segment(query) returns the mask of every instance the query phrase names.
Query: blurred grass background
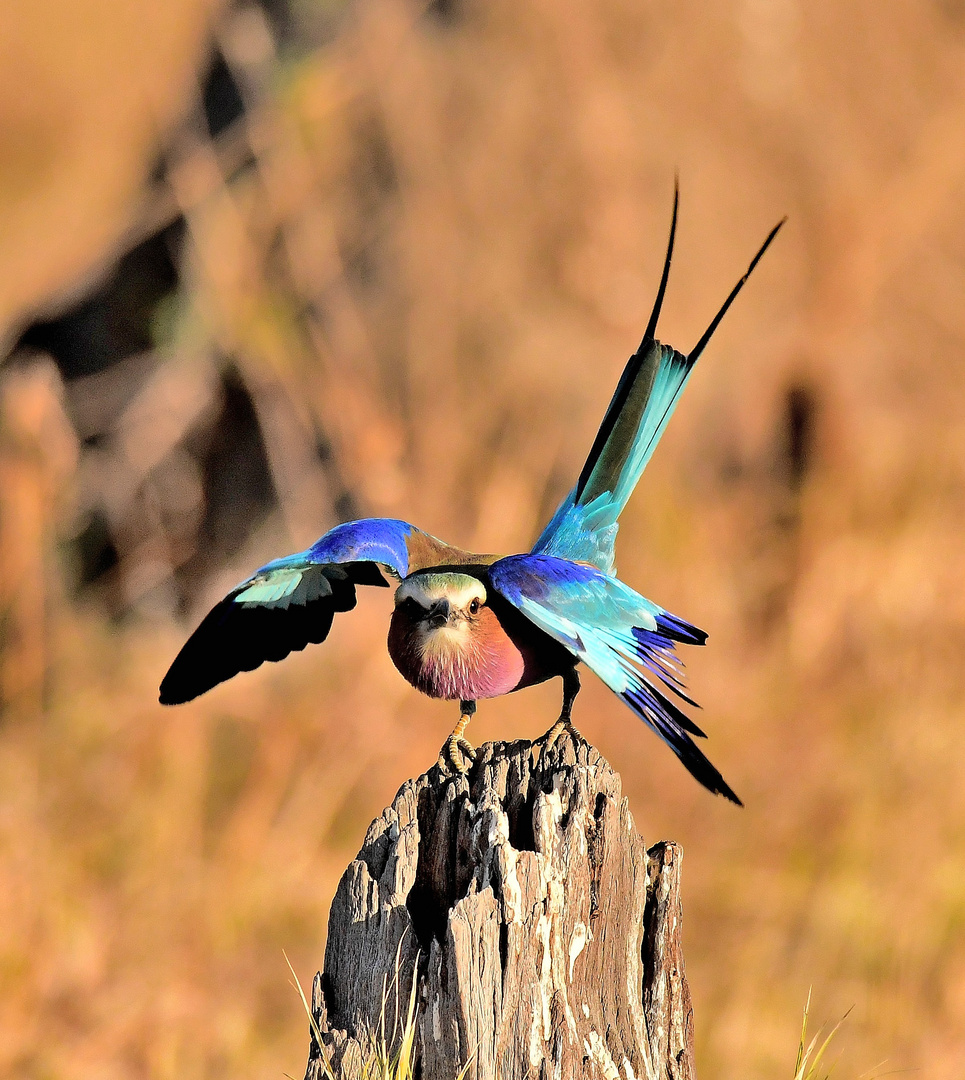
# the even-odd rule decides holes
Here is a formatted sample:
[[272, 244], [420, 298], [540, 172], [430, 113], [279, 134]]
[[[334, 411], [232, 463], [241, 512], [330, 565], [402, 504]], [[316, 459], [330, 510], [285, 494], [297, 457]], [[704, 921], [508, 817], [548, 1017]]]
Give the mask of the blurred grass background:
[[[710, 631], [709, 648], [685, 656], [713, 759], [748, 804], [742, 812], [705, 794], [611, 694], [587, 678], [576, 721], [620, 771], [642, 834], [684, 844], [687, 966], [694, 994], [699, 1075], [706, 1080], [790, 1076], [806, 990], [813, 983], [812, 1022], [854, 1009], [838, 1038], [839, 1076], [898, 1071], [955, 1080], [965, 1074], [965, 768], [959, 737], [965, 704], [965, 137], [965, 7], [960, 0], [806, 5], [796, 0], [725, 0], [724, 4], [474, 0], [275, 0], [226, 6], [201, 0], [10, 0], [0, 49], [0, 477], [0, 1074], [36, 1078], [301, 1076], [308, 1033], [281, 951], [306, 983], [322, 961], [328, 902], [371, 817], [433, 759], [454, 718], [404, 685], [384, 652], [389, 595], [366, 595], [323, 647], [238, 679], [181, 710], [156, 706], [156, 684], [194, 620], [254, 565], [307, 544], [341, 518], [398, 514], [463, 547], [523, 550], [574, 479], [623, 364], [645, 325], [663, 257], [675, 168], [682, 178], [682, 226], [660, 336], [688, 349], [780, 215], [791, 220], [718, 333], [623, 520], [620, 574], [645, 594]], [[537, 736], [557, 714], [556, 685], [484, 705], [473, 738]]]

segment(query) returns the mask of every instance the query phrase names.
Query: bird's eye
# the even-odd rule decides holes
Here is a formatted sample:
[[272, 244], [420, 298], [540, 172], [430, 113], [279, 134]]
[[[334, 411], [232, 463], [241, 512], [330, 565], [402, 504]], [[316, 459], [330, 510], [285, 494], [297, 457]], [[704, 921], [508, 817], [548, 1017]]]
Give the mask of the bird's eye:
[[476, 615], [480, 608], [480, 604], [479, 600], [474, 598], [470, 603], [468, 610], [470, 615]]

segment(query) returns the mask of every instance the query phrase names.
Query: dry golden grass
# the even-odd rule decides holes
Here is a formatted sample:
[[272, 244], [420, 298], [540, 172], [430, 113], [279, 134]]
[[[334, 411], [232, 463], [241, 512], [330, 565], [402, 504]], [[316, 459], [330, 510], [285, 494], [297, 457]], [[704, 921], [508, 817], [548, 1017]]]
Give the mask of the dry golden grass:
[[[724, 4], [473, 4], [453, 29], [422, 19], [397, 0], [361, 4], [332, 46], [283, 67], [274, 104], [258, 115], [259, 171], [212, 190], [198, 164], [173, 179], [190, 225], [186, 297], [167, 362], [190, 374], [215, 347], [234, 355], [251, 385], [281, 389], [279, 431], [320, 422], [366, 512], [400, 514], [459, 544], [489, 551], [524, 547], [575, 474], [624, 360], [645, 322], [662, 258], [674, 168], [682, 173], [682, 226], [661, 334], [685, 349], [695, 339], [769, 227], [785, 212], [792, 220], [715, 339], [626, 515], [618, 551], [624, 579], [711, 633], [709, 647], [686, 657], [714, 760], [748, 805], [742, 812], [706, 795], [611, 695], [587, 678], [577, 722], [622, 773], [636, 819], [649, 841], [670, 836], [685, 846], [686, 944], [701, 1077], [759, 1080], [792, 1073], [800, 1004], [813, 983], [813, 1017], [852, 1015], [836, 1039], [842, 1077], [877, 1065], [940, 1080], [965, 1073], [965, 755], [965, 553], [965, 313], [965, 22], [958, 3], [812, 6], [739, 0]], [[453, 715], [407, 689], [384, 653], [387, 595], [366, 596], [323, 647], [235, 681], [178, 711], [155, 706], [156, 684], [187, 629], [148, 608], [119, 627], [70, 599], [61, 551], [79, 486], [76, 442], [61, 408], [56, 378], [44, 366], [4, 375], [0, 408], [0, 687], [0, 1074], [40, 1078], [277, 1076], [301, 1074], [308, 1032], [281, 950], [305, 982], [322, 962], [327, 904], [368, 823], [405, 779], [433, 760]], [[6, 147], [0, 237], [0, 315], [8, 321], [103, 255], [147, 158], [147, 133], [185, 100], [205, 13], [200, 3], [125, 8], [84, 1], [86, 63], [69, 20], [38, 23], [22, 4], [18, 53], [1, 71], [0, 129], [29, 132]], [[198, 609], [257, 562], [310, 541], [332, 518], [310, 470], [280, 491], [282, 510], [199, 600]], [[485, 704], [472, 726], [475, 739], [539, 734], [557, 713], [556, 687]], [[787, 391], [811, 393], [817, 410], [811, 469], [796, 487], [785, 468]], [[74, 110], [29, 74], [33, 63], [69, 82]]]

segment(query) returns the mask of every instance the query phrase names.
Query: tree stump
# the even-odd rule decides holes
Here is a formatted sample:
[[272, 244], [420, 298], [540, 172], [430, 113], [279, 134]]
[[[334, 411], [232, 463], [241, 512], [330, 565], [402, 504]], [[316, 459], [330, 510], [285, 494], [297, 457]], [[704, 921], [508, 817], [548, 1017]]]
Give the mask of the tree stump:
[[447, 776], [437, 767], [403, 785], [391, 806], [370, 826], [361, 850], [342, 877], [331, 909], [324, 974], [316, 975], [312, 994], [313, 1031], [306, 1080], [326, 1077], [315, 1027], [335, 1076], [355, 1079], [378, 1031], [397, 1040], [415, 978], [417, 1007], [416, 1076], [426, 1080], [453, 1080], [468, 1061], [467, 1076], [476, 1080], [584, 1080], [694, 1080], [692, 1011], [681, 946], [680, 847], [668, 841], [646, 850], [622, 793], [620, 779], [595, 748], [564, 733], [549, 750], [527, 742], [484, 744], [468, 776]]

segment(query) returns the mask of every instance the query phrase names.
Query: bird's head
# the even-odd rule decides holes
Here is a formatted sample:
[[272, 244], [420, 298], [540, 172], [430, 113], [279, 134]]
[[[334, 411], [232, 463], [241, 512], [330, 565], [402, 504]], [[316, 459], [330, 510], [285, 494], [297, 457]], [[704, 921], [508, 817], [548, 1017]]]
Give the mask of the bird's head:
[[523, 657], [502, 628], [499, 618], [491, 605], [484, 582], [469, 573], [439, 569], [414, 573], [397, 588], [388, 638], [389, 652], [399, 671], [415, 686], [433, 697], [470, 700], [507, 693], [518, 684], [523, 672]]
[[461, 640], [467, 640], [483, 615], [486, 605], [487, 595], [485, 585], [478, 578], [458, 572], [428, 572], [413, 574], [401, 584], [395, 593], [395, 614], [406, 621], [425, 641], [439, 637], [456, 645]]

